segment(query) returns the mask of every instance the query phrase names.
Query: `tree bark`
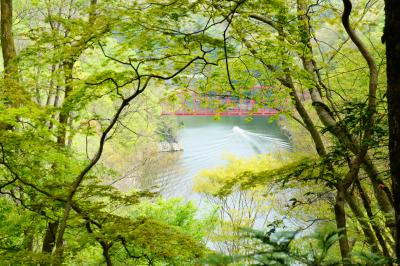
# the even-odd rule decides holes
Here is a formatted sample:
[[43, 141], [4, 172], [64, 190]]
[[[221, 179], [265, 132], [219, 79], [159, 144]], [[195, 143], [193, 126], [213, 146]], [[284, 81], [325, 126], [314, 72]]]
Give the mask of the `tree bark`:
[[385, 0], [385, 22], [384, 35], [382, 39], [386, 44], [386, 55], [387, 91], [388, 113], [389, 135], [389, 151], [390, 169], [392, 184], [392, 192], [394, 204], [395, 218], [395, 240], [396, 244], [395, 251], [397, 259], [400, 260], [400, 1], [396, 0]]
[[291, 89], [290, 95], [295, 106], [296, 110], [302, 119], [305, 125], [307, 130], [310, 134], [313, 140], [315, 147], [316, 150], [319, 156], [322, 157], [326, 155], [326, 150], [320, 133], [315, 126], [309, 114], [302, 103], [298, 96], [293, 82], [290, 75], [287, 74], [284, 82], [286, 82], [287, 86], [287, 87]]
[[[70, 117], [70, 111], [68, 107], [63, 106], [64, 108], [60, 111], [59, 118], [59, 129], [57, 139], [57, 143], [62, 147], [66, 146], [67, 132], [68, 120]], [[65, 81], [64, 102], [68, 99], [69, 96], [73, 89], [71, 83], [73, 79], [72, 73], [74, 67], [75, 61], [65, 61], [63, 65], [63, 68], [65, 77]]]
[[[1, 10], [0, 26], [1, 32], [1, 42], [3, 58], [4, 74], [4, 84], [1, 91], [0, 98], [6, 102], [7, 102], [9, 106], [16, 106], [16, 97], [22, 97], [21, 93], [18, 91], [16, 79], [16, 75], [18, 71], [17, 66], [13, 61], [16, 56], [16, 51], [13, 37], [12, 26], [13, 13], [12, 4], [12, 0], [1, 0], [0, 6]], [[10, 130], [13, 128], [10, 124], [1, 122], [0, 125], [0, 129]]]
[[346, 193], [346, 201], [348, 204], [352, 212], [355, 216], [360, 225], [363, 232], [366, 240], [367, 242], [370, 246], [372, 251], [377, 254], [381, 254], [381, 252], [379, 249], [377, 240], [373, 231], [372, 230], [367, 218], [365, 216], [363, 212], [358, 205], [358, 203], [354, 197], [355, 196], [348, 193]]
[[48, 223], [45, 235], [43, 242], [42, 248], [42, 252], [49, 253], [51, 254], [52, 253], [56, 237], [58, 225], [59, 224], [57, 220], [56, 222], [50, 222]]
[[385, 257], [390, 257], [390, 253], [386, 242], [383, 236], [383, 232], [374, 221], [374, 217], [370, 203], [369, 197], [368, 196], [365, 192], [358, 178], [355, 180], [355, 184], [359, 192], [361, 200], [370, 222], [375, 233], [377, 239], [380, 245], [382, 250]]
[[[107, 243], [107, 242], [98, 237], [95, 237], [96, 239], [100, 244], [102, 248], [103, 252], [102, 251], [103, 256], [105, 259], [107, 266], [112, 266], [112, 262], [111, 257], [109, 253], [109, 249], [110, 249], [112, 245], [112, 241], [111, 243]], [[91, 234], [93, 234], [94, 233], [92, 229], [90, 220], [87, 220], [86, 227], [87, 231]], [[77, 210], [76, 205], [74, 209], [76, 212]], [[101, 228], [100, 224], [99, 227]]]
[[13, 37], [12, 26], [12, 17], [13, 19], [12, 11], [13, 13], [12, 4], [12, 0], [1, 0], [1, 43], [3, 56], [3, 60], [5, 75], [7, 76], [15, 74], [15, 67], [13, 67], [12, 61], [16, 56], [16, 51]]
[[336, 202], [335, 203], [334, 208], [336, 224], [338, 232], [339, 238], [339, 244], [342, 260], [343, 266], [351, 265], [350, 248], [347, 234], [346, 223], [345, 200], [345, 189], [342, 184], [339, 184], [337, 188]]
[[100, 243], [102, 247], [103, 251], [103, 257], [105, 258], [107, 266], [112, 266], [112, 262], [111, 257], [109, 253], [109, 250], [111, 246], [103, 241], [100, 242]]

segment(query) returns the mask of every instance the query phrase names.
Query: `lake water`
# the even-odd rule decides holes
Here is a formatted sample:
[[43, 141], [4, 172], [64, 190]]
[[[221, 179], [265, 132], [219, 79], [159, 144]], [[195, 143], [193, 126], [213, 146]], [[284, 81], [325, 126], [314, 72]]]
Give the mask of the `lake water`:
[[179, 140], [183, 145], [184, 151], [176, 152], [161, 153], [157, 173], [152, 173], [150, 182], [146, 186], [155, 186], [160, 193], [166, 198], [175, 197], [182, 197], [187, 200], [200, 201], [200, 196], [192, 191], [193, 179], [201, 170], [213, 168], [218, 166], [225, 165], [227, 161], [225, 159], [227, 155], [233, 155], [239, 158], [248, 158], [257, 154], [262, 154], [271, 153], [280, 149], [290, 149], [289, 139], [283, 135], [276, 122], [270, 122], [268, 117], [253, 117], [249, 123], [245, 117], [222, 117], [217, 121], [212, 117], [189, 116], [185, 117], [178, 117], [179, 121], [183, 126], [178, 132]]

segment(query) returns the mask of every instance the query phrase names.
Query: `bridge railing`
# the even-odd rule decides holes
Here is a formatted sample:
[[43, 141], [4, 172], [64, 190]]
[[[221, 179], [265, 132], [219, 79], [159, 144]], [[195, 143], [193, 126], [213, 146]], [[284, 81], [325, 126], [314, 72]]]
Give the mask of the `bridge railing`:
[[[264, 115], [273, 115], [278, 112], [274, 109], [266, 106], [261, 108], [257, 107], [257, 102], [253, 99], [245, 99], [234, 96], [222, 96], [210, 94], [204, 95], [193, 93], [192, 98], [188, 100], [183, 98], [179, 108], [171, 110], [171, 106], [163, 105], [162, 115], [180, 115], [205, 116], [224, 115], [229, 116]], [[252, 96], [256, 95], [261, 89], [265, 89], [265, 86], [261, 88], [256, 87], [250, 92]]]

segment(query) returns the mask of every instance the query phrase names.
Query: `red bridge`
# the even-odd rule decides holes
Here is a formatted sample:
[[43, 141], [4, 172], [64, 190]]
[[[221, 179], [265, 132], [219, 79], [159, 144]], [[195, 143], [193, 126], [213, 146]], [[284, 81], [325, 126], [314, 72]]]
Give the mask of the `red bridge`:
[[[179, 108], [174, 109], [167, 105], [163, 105], [162, 115], [191, 116], [213, 116], [217, 115], [224, 116], [268, 116], [277, 114], [277, 110], [267, 107], [260, 107], [253, 98], [253, 96], [259, 94], [261, 90], [267, 88], [264, 86], [257, 86], [248, 91], [245, 99], [234, 96], [221, 96], [209, 94], [200, 96], [194, 93], [190, 100], [182, 100]], [[265, 92], [270, 93], [268, 89]]]

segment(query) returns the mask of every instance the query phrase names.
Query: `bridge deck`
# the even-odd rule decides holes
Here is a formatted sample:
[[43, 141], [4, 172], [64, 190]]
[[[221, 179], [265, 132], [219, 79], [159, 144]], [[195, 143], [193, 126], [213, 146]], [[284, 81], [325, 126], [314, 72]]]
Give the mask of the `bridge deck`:
[[[269, 104], [264, 104], [261, 108], [257, 108], [256, 100], [252, 99], [242, 99], [234, 96], [230, 97], [221, 97], [213, 95], [207, 95], [200, 97], [196, 94], [194, 92], [191, 99], [181, 99], [181, 103], [179, 109], [172, 109], [166, 104], [162, 106], [162, 115], [189, 116], [213, 116], [217, 115], [222, 116], [269, 116], [277, 114], [277, 110], [267, 107]], [[256, 93], [261, 88], [255, 87], [252, 90], [252, 94]], [[223, 107], [223, 112], [219, 109]]]
[[188, 116], [213, 116], [217, 115], [222, 116], [269, 116], [274, 115], [278, 112], [274, 109], [270, 108], [266, 108], [264, 109], [258, 109], [257, 111], [253, 111], [236, 109], [227, 110], [222, 112], [218, 112], [214, 110], [192, 110], [194, 111], [186, 110], [178, 110], [174, 112], [162, 112], [162, 115]]

